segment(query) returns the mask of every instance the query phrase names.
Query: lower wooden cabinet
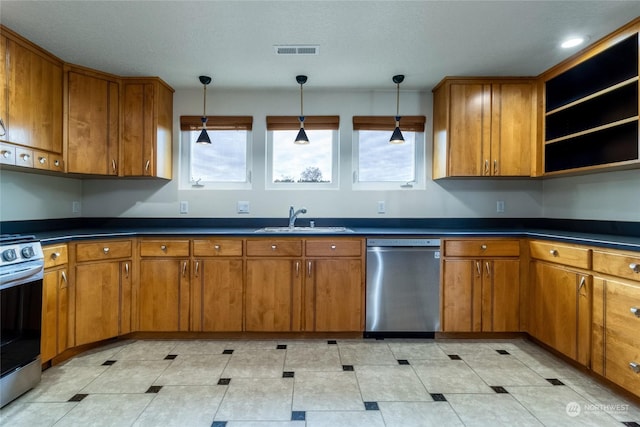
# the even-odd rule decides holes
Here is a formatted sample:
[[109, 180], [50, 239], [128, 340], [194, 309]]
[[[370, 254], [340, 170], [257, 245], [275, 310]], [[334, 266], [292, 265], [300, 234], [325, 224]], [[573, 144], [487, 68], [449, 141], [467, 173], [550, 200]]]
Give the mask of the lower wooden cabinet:
[[189, 327], [189, 277], [190, 271], [189, 267], [190, 261], [185, 259], [162, 258], [164, 259], [144, 259], [140, 261], [140, 276], [138, 296], [139, 302], [138, 314], [140, 331], [187, 331]]
[[41, 361], [44, 363], [50, 360], [68, 348], [68, 312], [69, 308], [68, 301], [68, 281], [66, 267], [62, 267], [44, 273], [43, 282], [43, 307], [42, 328], [41, 351]]

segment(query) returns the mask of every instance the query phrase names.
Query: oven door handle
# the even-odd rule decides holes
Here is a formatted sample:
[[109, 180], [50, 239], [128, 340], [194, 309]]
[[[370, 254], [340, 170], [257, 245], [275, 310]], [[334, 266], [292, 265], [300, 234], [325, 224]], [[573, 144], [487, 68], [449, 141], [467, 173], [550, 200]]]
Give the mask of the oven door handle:
[[0, 276], [0, 289], [5, 289], [33, 281], [41, 280], [43, 277], [43, 264], [41, 260], [33, 263], [25, 263], [24, 268]]

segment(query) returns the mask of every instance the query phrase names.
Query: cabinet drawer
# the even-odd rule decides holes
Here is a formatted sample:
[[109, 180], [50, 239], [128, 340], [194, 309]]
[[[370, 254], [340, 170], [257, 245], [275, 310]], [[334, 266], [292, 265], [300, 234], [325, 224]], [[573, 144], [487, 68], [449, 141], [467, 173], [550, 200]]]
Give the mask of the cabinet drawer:
[[531, 241], [529, 246], [531, 257], [542, 260], [589, 270], [591, 262], [591, 250], [583, 247], [571, 246], [549, 242]]
[[593, 250], [593, 270], [603, 273], [638, 281], [640, 281], [640, 253], [626, 252], [610, 252], [597, 250]]
[[15, 165], [16, 163], [16, 147], [8, 144], [0, 144], [0, 164]]
[[640, 396], [640, 347], [629, 342], [614, 335], [607, 334], [605, 352], [605, 376], [617, 384], [637, 395]]
[[302, 240], [249, 240], [247, 243], [247, 256], [302, 256]]
[[16, 148], [16, 166], [31, 167], [31, 169], [34, 165], [34, 159], [33, 150], [22, 148]]
[[39, 169], [48, 170], [51, 168], [50, 161], [50, 154], [46, 152], [42, 151], [34, 151], [34, 158], [33, 160], [34, 168]]
[[619, 281], [614, 281], [606, 280], [605, 309], [605, 323], [607, 331], [613, 331], [615, 335], [629, 341], [633, 341], [636, 346], [640, 348], [640, 307], [640, 286], [636, 286]]
[[519, 256], [520, 252], [520, 245], [519, 240], [480, 240], [444, 240], [444, 256], [471, 257], [482, 257]]
[[130, 240], [125, 241], [108, 241], [89, 243], [78, 243], [76, 246], [76, 261], [80, 262], [122, 258], [128, 258], [132, 256], [132, 245]]
[[316, 239], [310, 239], [305, 242], [306, 256], [353, 256], [357, 257], [362, 255], [362, 242], [356, 239], [346, 240]]
[[49, 268], [68, 263], [68, 252], [66, 243], [61, 245], [47, 246], [43, 247], [44, 261], [44, 268]]
[[189, 244], [189, 240], [144, 240], [140, 242], [140, 256], [145, 257], [186, 257], [190, 255]]
[[206, 256], [206, 257], [213, 256], [242, 256], [243, 251], [242, 248], [242, 240], [222, 239], [193, 239], [193, 253], [195, 257]]

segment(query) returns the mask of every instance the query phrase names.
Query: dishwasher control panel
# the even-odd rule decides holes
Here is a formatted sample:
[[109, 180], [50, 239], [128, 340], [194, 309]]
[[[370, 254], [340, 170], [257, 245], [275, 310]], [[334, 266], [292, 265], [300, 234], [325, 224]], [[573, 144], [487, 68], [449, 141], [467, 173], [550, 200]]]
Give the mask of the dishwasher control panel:
[[409, 238], [369, 238], [366, 243], [367, 247], [440, 247], [440, 239]]

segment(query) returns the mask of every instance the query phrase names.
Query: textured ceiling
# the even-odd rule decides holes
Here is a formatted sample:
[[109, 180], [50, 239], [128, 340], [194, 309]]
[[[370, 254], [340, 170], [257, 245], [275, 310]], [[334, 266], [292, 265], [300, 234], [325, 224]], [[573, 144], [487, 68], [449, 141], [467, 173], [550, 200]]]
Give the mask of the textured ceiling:
[[[391, 79], [394, 74], [406, 74], [402, 89], [429, 90], [445, 75], [536, 75], [576, 52], [579, 48], [564, 50], [558, 47], [560, 39], [573, 34], [588, 35], [593, 42], [640, 15], [640, 1], [248, 1], [244, 0], [226, 1], [21, 1], [0, 0], [0, 22], [66, 61], [123, 76], [159, 76], [177, 89], [201, 87], [197, 75], [212, 75], [214, 86], [228, 88], [296, 88], [295, 74], [307, 74], [310, 78], [305, 88], [383, 89], [395, 87]], [[283, 44], [312, 44], [321, 46], [318, 56], [276, 56], [273, 46]]]

